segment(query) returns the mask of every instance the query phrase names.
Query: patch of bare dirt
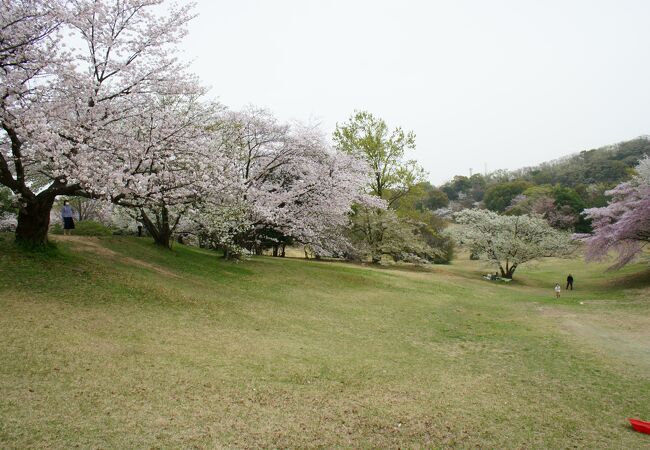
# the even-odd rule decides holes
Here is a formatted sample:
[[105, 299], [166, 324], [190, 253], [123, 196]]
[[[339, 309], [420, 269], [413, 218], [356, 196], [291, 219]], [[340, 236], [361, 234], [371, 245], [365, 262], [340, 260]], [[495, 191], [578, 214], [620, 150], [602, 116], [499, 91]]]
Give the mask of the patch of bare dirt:
[[162, 275], [176, 278], [180, 278], [177, 274], [154, 264], [134, 258], [122, 255], [101, 245], [98, 239], [93, 237], [71, 236], [56, 236], [55, 240], [62, 242], [69, 242], [73, 244], [73, 247], [79, 250], [88, 252], [131, 265], [134, 265], [154, 271]]
[[[544, 316], [552, 319], [561, 330], [576, 340], [583, 346], [587, 347], [609, 358], [621, 361], [628, 367], [636, 367], [646, 372], [650, 367], [650, 318], [646, 315], [614, 310], [586, 311], [582, 313], [569, 312], [561, 308], [547, 307], [537, 307], [536, 309]], [[589, 300], [584, 302], [587, 309]]]

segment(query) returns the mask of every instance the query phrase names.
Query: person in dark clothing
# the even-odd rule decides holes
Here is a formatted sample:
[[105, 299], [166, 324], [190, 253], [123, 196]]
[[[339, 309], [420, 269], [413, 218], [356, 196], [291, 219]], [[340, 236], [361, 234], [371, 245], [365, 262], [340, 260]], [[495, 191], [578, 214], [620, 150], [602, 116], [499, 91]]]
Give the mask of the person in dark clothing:
[[566, 290], [573, 290], [573, 282], [574, 280], [572, 275], [570, 273], [567, 278], [567, 283]]
[[70, 235], [75, 226], [73, 218], [74, 213], [72, 208], [67, 200], [65, 200], [62, 207], [61, 212], [61, 216], [63, 223], [63, 231], [64, 235]]

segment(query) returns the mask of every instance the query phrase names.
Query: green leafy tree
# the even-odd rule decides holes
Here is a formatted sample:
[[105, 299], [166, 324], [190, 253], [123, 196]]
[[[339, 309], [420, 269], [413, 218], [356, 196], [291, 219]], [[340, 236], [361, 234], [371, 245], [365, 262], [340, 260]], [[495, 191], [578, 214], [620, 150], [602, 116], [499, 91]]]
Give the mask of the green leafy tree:
[[450, 262], [453, 255], [453, 242], [449, 235], [443, 232], [448, 223], [436, 215], [433, 210], [447, 205], [449, 201], [445, 193], [433, 187], [429, 182], [419, 184], [405, 196], [395, 203], [394, 208], [399, 219], [411, 226], [411, 232], [418, 240], [422, 241], [418, 246], [413, 248], [418, 258], [431, 262], [445, 264]]
[[440, 189], [445, 192], [450, 200], [457, 200], [460, 193], [466, 193], [470, 191], [472, 187], [472, 182], [467, 176], [456, 175], [452, 180], [444, 184]]
[[605, 193], [614, 187], [614, 185], [606, 183], [597, 183], [595, 184], [578, 184], [575, 189], [585, 203], [587, 208], [602, 207], [607, 205], [609, 198]]
[[445, 207], [449, 205], [449, 199], [446, 193], [442, 190], [435, 188], [427, 189], [423, 198], [418, 204], [419, 209], [423, 209], [434, 210]]
[[504, 212], [508, 215], [517, 215], [536, 214], [545, 218], [550, 225], [559, 229], [584, 232], [589, 230], [589, 223], [581, 214], [585, 207], [584, 199], [573, 189], [559, 185], [553, 186], [548, 185], [534, 186], [527, 189], [521, 194], [514, 198]]
[[591, 231], [591, 221], [581, 214], [587, 207], [586, 203], [576, 190], [574, 188], [557, 185], [553, 189], [553, 198], [556, 204], [559, 208], [572, 213], [575, 217], [574, 230], [579, 233], [587, 233]]
[[484, 197], [486, 188], [487, 186], [487, 182], [486, 178], [482, 175], [477, 173], [472, 175], [469, 179], [471, 186], [470, 192], [472, 197], [475, 201], [482, 201]]
[[573, 189], [569, 187], [565, 187], [560, 185], [556, 185], [553, 189], [552, 194], [555, 201], [558, 205], [570, 207], [573, 212], [578, 213], [584, 210], [586, 206], [585, 203], [578, 193]]
[[386, 201], [389, 208], [385, 210], [358, 207], [352, 217], [351, 237], [360, 253], [359, 257], [368, 258], [377, 264], [386, 255], [397, 261], [422, 262], [448, 262], [453, 250], [453, 244], [441, 232], [445, 224], [427, 210], [447, 205], [449, 200], [445, 194], [424, 180], [424, 171], [415, 160], [407, 159], [407, 151], [415, 149], [415, 136], [413, 132], [405, 132], [400, 127], [390, 130], [385, 121], [365, 111], [358, 111], [353, 114], [346, 123], [337, 125], [333, 140], [340, 151], [354, 156], [367, 162], [374, 174], [369, 188], [372, 193]]
[[343, 124], [337, 124], [333, 137], [335, 144], [339, 150], [352, 155], [367, 162], [370, 166], [374, 175], [370, 188], [374, 194], [387, 201], [390, 208], [400, 198], [407, 194], [414, 186], [424, 180], [424, 171], [415, 160], [406, 159], [406, 151], [415, 149], [415, 133], [403, 131], [400, 126], [391, 131], [385, 121], [366, 111], [357, 111]]
[[524, 192], [527, 188], [531, 187], [530, 183], [523, 181], [506, 181], [490, 186], [485, 193], [484, 202], [487, 209], [498, 212], [504, 212], [516, 197]]
[[408, 193], [393, 203], [393, 207], [401, 216], [403, 211], [415, 210], [419, 211], [432, 210], [448, 206], [449, 202], [449, 198], [445, 192], [435, 187], [430, 182], [422, 182], [413, 186]]
[[370, 258], [373, 263], [380, 263], [385, 255], [395, 260], [416, 263], [439, 262], [447, 262], [446, 258], [451, 256], [451, 249], [438, 248], [430, 245], [437, 234], [426, 223], [406, 217], [398, 217], [394, 210], [390, 209], [382, 210], [370, 210], [362, 207], [353, 217], [350, 232], [352, 240], [357, 243], [356, 247], [359, 254], [355, 256], [360, 259]]

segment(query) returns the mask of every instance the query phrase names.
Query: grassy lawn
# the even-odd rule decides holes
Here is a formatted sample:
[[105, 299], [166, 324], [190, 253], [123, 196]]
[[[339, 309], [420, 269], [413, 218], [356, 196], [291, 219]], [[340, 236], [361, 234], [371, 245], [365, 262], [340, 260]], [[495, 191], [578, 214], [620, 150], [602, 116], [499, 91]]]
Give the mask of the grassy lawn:
[[[0, 448], [338, 447], [650, 448], [650, 436], [630, 431], [626, 417], [650, 418], [650, 273], [640, 264], [615, 273], [605, 273], [603, 265], [586, 265], [580, 260], [549, 260], [515, 274], [517, 280], [508, 286], [480, 279], [487, 270], [478, 262], [464, 260], [426, 270], [381, 269], [347, 264], [260, 257], [239, 264], [226, 262], [207, 251], [177, 246], [171, 251], [157, 250], [148, 240], [131, 238], [59, 238], [58, 253], [28, 256], [15, 251], [8, 234], [0, 239]], [[572, 272], [578, 289], [554, 300], [552, 286]]]

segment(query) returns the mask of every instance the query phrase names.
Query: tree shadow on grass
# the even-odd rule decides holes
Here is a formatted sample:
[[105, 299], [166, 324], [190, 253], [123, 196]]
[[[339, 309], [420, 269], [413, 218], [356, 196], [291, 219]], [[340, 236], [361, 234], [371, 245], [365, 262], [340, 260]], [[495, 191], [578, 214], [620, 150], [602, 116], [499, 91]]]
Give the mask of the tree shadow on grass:
[[650, 288], [650, 268], [646, 268], [645, 270], [608, 279], [602, 282], [601, 287], [606, 290], [625, 289], [629, 289]]

